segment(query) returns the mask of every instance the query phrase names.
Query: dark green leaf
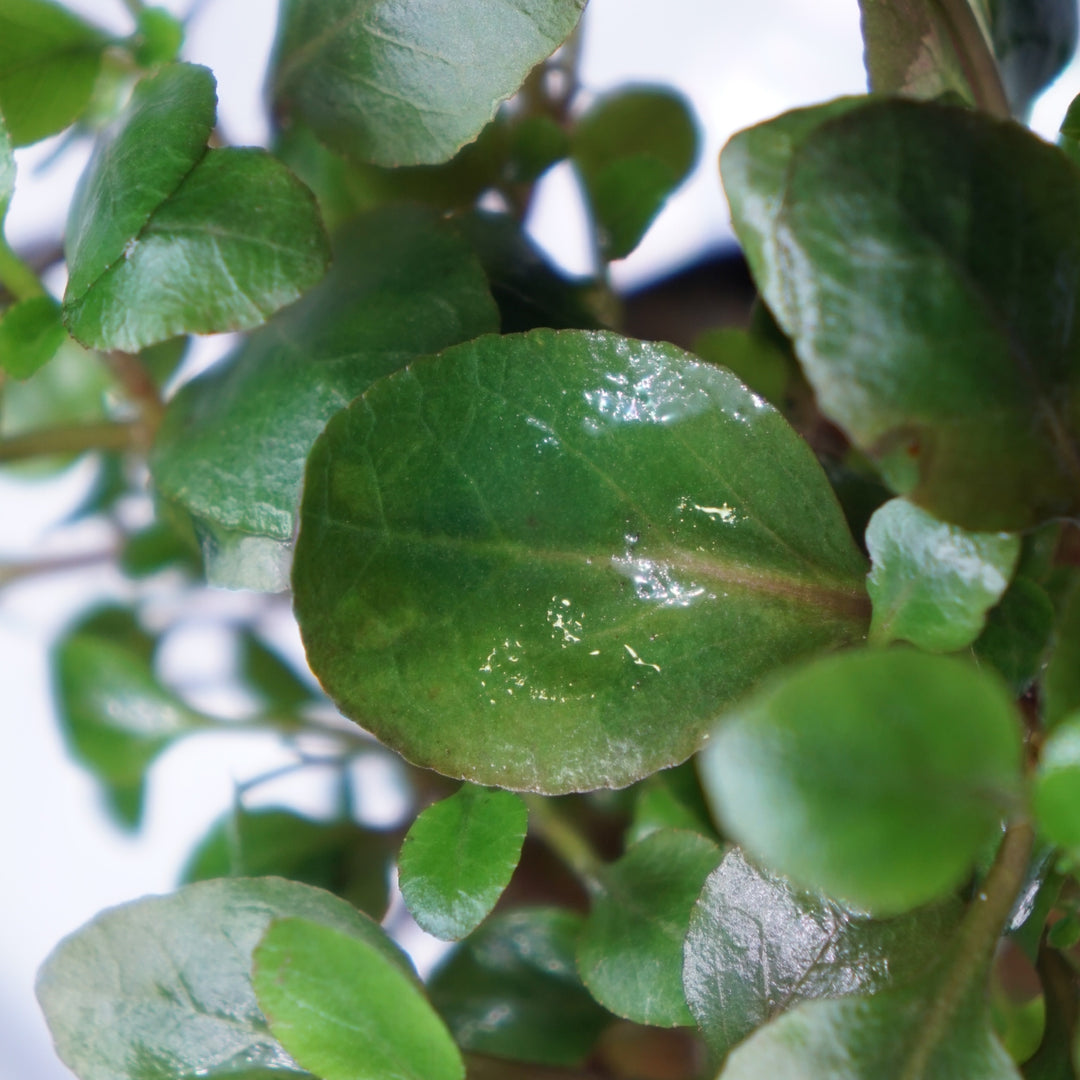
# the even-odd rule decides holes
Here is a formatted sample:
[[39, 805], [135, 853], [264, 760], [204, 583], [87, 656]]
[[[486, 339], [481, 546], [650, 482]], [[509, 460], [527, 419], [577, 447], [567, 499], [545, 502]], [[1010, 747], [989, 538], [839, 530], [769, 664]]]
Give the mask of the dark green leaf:
[[945, 894], [964, 879], [980, 850], [1020, 796], [1020, 724], [1007, 689], [993, 676], [961, 661], [899, 648], [885, 651], [853, 651], [800, 668], [735, 709], [716, 732], [700, 763], [704, 787], [724, 827], [756, 858], [801, 884], [881, 915], [904, 911]]
[[1052, 649], [1042, 682], [1042, 699], [1045, 725], [1052, 727], [1070, 713], [1080, 709], [1080, 582], [1076, 582], [1067, 594], [1054, 629]]
[[865, 536], [872, 564], [867, 587], [874, 607], [869, 639], [877, 645], [904, 639], [929, 652], [951, 652], [973, 643], [984, 627], [987, 613], [1003, 596], [1020, 556], [1020, 538], [1006, 534], [971, 533], [944, 523], [904, 499], [892, 499], [874, 513]]
[[960, 903], [950, 902], [884, 921], [853, 915], [820, 895], [795, 890], [785, 879], [753, 867], [738, 849], [732, 849], [708, 879], [693, 910], [685, 943], [683, 976], [686, 999], [712, 1052], [720, 1058], [773, 1016], [806, 1000], [873, 992], [914, 979], [935, 965], [960, 916]]
[[1080, 714], [1074, 714], [1060, 721], [1045, 742], [1040, 758], [1033, 794], [1033, 803], [1040, 829], [1049, 840], [1075, 854], [1080, 853]]
[[273, 1033], [294, 1058], [324, 1080], [465, 1080], [464, 1062], [447, 1029], [415, 981], [377, 947], [358, 936], [298, 917], [273, 922], [255, 951], [254, 984], [258, 1001]]
[[150, 374], [156, 386], [160, 389], [170, 380], [184, 359], [192, 340], [186, 336], [178, 336], [141, 350], [140, 361]]
[[27, 379], [53, 358], [68, 336], [62, 321], [60, 305], [50, 296], [37, 296], [21, 301], [5, 311], [0, 319], [0, 367], [15, 379]]
[[663, 770], [644, 780], [639, 787], [633, 810], [632, 821], [625, 834], [625, 844], [633, 844], [658, 829], [667, 828], [686, 830], [715, 838], [714, 829], [697, 778], [696, 769], [691, 761], [675, 768]]
[[1070, 104], [1060, 129], [1059, 144], [1062, 148], [1075, 163], [1080, 163], [1080, 94]]
[[792, 369], [785, 354], [766, 338], [735, 328], [706, 330], [694, 340], [691, 351], [704, 360], [726, 366], [749, 388], [778, 408], [785, 406], [785, 394], [792, 375]]
[[156, 521], [129, 537], [120, 555], [119, 564], [124, 573], [133, 578], [147, 577], [167, 568], [179, 566], [197, 571], [200, 567], [197, 553], [166, 521]]
[[321, 0], [287, 0], [282, 7], [272, 79], [276, 107], [286, 116], [295, 113], [329, 145], [353, 158], [389, 166], [442, 162], [475, 137], [494, 114], [497, 104], [515, 92], [531, 68], [548, 56], [574, 30], [585, 0], [458, 0], [450, 9], [439, 0], [422, 0], [405, 8], [392, 0], [342, 0], [330, 6]]
[[248, 686], [258, 694], [269, 709], [291, 714], [320, 699], [321, 695], [298, 675], [276, 652], [265, 645], [249, 630], [245, 630], [240, 637], [240, 664], [241, 672]]
[[701, 364], [673, 346], [635, 342], [605, 333], [535, 331], [529, 334], [480, 339], [418, 362], [377, 384], [331, 421], [309, 458], [293, 579], [296, 608], [312, 669], [343, 711], [413, 761], [479, 783], [555, 793], [622, 785], [684, 759], [700, 747], [719, 708], [784, 662], [861, 638], [865, 624], [864, 567], [816, 460], [779, 414], [722, 370]]
[[0, 108], [16, 147], [33, 143], [68, 126], [83, 112], [90, 100], [107, 40], [104, 34], [77, 18], [58, 4], [41, 0], [0, 0]]
[[713, 841], [693, 833], [674, 830], [658, 830], [631, 847], [621, 859], [604, 870], [578, 943], [578, 965], [583, 979], [593, 996], [611, 1012], [640, 1023], [668, 1027], [694, 1023], [683, 992], [683, 946], [692, 909], [707, 877], [720, 864], [721, 852]]
[[607, 259], [623, 258], [635, 248], [669, 196], [688, 175], [698, 154], [698, 137], [695, 123], [686, 100], [670, 89], [643, 86], [619, 91], [598, 101], [579, 121], [572, 135], [572, 158], [581, 176], [596, 224], [601, 250]]
[[[1063, 154], [1020, 127], [962, 108], [902, 101], [879, 101], [846, 111], [804, 133], [822, 114], [794, 114], [735, 137], [722, 157], [735, 220], [759, 285], [794, 345], [824, 413], [841, 426], [859, 447], [877, 458], [893, 485], [940, 518], [977, 531], [1016, 530], [1078, 509], [1080, 464], [1074, 420], [1063, 405], [1074, 393], [1080, 326], [1066, 317], [1080, 287], [1080, 235], [1071, 226], [1080, 213], [1080, 172]], [[1052, 266], [1057, 288], [1044, 287], [1045, 268]], [[972, 187], [973, 174], [987, 179]]]
[[468, 935], [487, 917], [509, 882], [518, 863], [528, 824], [528, 811], [520, 798], [509, 792], [466, 784], [456, 794], [425, 809], [417, 818], [406, 836], [399, 858], [400, 887], [405, 903], [421, 928], [444, 940], [458, 940]]
[[346, 821], [317, 822], [287, 810], [272, 809], [248, 811], [236, 807], [219, 819], [191, 856], [180, 878], [185, 883], [224, 877], [250, 877], [277, 876], [333, 891], [376, 919], [383, 917], [388, 903], [390, 848], [383, 838]]
[[434, 974], [429, 987], [431, 998], [462, 1048], [475, 1053], [565, 1067], [579, 1064], [612, 1017], [591, 998], [578, 977], [574, 959], [576, 940], [583, 920], [568, 910], [536, 908], [494, 916], [457, 948]]
[[551, 167], [570, 154], [570, 140], [565, 128], [549, 115], [526, 115], [514, 125], [510, 133], [510, 147], [509, 178], [511, 182], [529, 184], [533, 183]]
[[316, 922], [360, 942], [411, 978], [409, 961], [374, 923], [340, 898], [302, 884], [269, 878], [204, 882], [188, 886], [169, 896], [147, 898], [106, 911], [58, 945], [39, 973], [37, 991], [61, 1059], [83, 1080], [188, 1080], [192, 1077], [264, 1080], [310, 1077], [275, 1040], [257, 1003], [251, 973], [253, 951], [274, 919], [299, 917]]
[[[497, 316], [482, 270], [462, 242], [431, 213], [413, 208], [390, 208], [365, 216], [340, 238], [334, 269], [321, 285], [264, 329], [253, 334], [225, 364], [186, 387], [170, 404], [152, 461], [154, 481], [161, 495], [182, 505], [203, 529], [210, 580], [235, 587], [251, 581], [252, 567], [245, 559], [227, 562], [230, 551], [265, 540], [277, 551], [293, 539], [305, 457], [328, 418], [379, 377], [402, 366], [416, 356], [497, 328]], [[278, 557], [275, 580], [263, 587], [284, 588]]]
[[1053, 628], [1055, 611], [1046, 591], [1029, 578], [1018, 576], [1007, 591], [999, 604], [988, 613], [986, 627], [973, 646], [976, 657], [982, 662], [989, 663], [1003, 675], [1017, 696], [1024, 694], [1038, 674]]

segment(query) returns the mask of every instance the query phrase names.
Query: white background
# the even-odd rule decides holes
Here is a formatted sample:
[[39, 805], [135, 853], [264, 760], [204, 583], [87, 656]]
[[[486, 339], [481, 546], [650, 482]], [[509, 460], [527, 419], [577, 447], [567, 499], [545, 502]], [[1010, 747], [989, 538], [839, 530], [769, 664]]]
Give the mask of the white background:
[[[207, 826], [230, 802], [234, 783], [282, 760], [272, 741], [240, 736], [182, 743], [153, 768], [146, 824], [137, 837], [123, 837], [107, 823], [91, 779], [66, 759], [50, 709], [46, 648], [59, 627], [93, 597], [125, 595], [129, 586], [104, 569], [13, 586], [0, 594], [0, 893], [0, 1080], [59, 1080], [70, 1075], [55, 1058], [32, 993], [34, 970], [55, 943], [106, 906], [173, 887], [181, 861]], [[855, 0], [590, 0], [581, 74], [587, 90], [597, 92], [627, 81], [661, 81], [677, 85], [692, 99], [702, 124], [704, 143], [700, 166], [678, 197], [671, 202], [638, 251], [617, 270], [617, 281], [628, 285], [675, 266], [731, 236], [715, 164], [720, 147], [732, 131], [789, 108], [865, 88]], [[264, 143], [268, 134], [261, 104], [261, 82], [273, 31], [273, 0], [208, 0], [190, 29], [185, 58], [212, 66], [218, 78], [221, 122], [227, 138], [234, 143]], [[43, 489], [0, 477], [0, 559], [40, 554], [56, 544], [51, 528], [93, 471], [86, 461]], [[83, 155], [72, 154], [72, 165], [35, 176], [32, 170], [52, 148], [47, 144], [19, 154], [19, 184], [7, 234], [14, 246], [57, 235]], [[540, 200], [532, 231], [558, 261], [572, 270], [585, 270], [586, 254], [567, 175], [555, 173]], [[1042, 101], [1035, 115], [1036, 128], [1051, 137], [1080, 82], [1073, 68]], [[130, 28], [121, 0], [67, 0], [70, 7], [123, 34]], [[204, 676], [222, 663], [214, 639], [202, 637], [193, 666]], [[221, 612], [261, 610], [259, 599], [224, 593], [215, 601]], [[297, 648], [288, 618], [277, 614], [267, 624], [285, 646]], [[87, 550], [108, 540], [92, 525], [76, 538]], [[298, 804], [317, 813], [307, 794], [293, 792]], [[189, 5], [183, 0], [166, 5], [181, 15]]]

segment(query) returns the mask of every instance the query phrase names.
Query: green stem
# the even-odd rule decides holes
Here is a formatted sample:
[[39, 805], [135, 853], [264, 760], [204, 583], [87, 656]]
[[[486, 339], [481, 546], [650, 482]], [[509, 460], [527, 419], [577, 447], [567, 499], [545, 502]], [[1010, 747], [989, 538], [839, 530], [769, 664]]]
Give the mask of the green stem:
[[137, 446], [144, 431], [142, 423], [101, 422], [35, 430], [0, 440], [0, 462], [10, 462], [60, 454], [76, 454], [95, 450], [110, 451], [125, 451]]
[[996, 61], [968, 0], [936, 0], [939, 12], [946, 25], [954, 49], [979, 108], [999, 118], [1008, 119], [1012, 115]]
[[604, 862], [597, 854], [588, 840], [575, 825], [550, 798], [532, 794], [522, 795], [530, 812], [530, 824], [551, 850], [561, 858], [590, 892], [597, 887], [604, 872]]
[[45, 294], [45, 290], [35, 272], [22, 260], [16, 255], [2, 235], [0, 235], [0, 285], [17, 300], [25, 300]]

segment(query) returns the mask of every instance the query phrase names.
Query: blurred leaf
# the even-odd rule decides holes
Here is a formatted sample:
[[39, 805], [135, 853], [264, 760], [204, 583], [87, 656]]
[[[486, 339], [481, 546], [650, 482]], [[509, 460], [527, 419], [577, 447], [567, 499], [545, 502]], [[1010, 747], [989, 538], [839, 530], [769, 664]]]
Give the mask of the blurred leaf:
[[3, 118], [2, 112], [0, 112], [0, 226], [2, 226], [15, 186], [16, 170], [12, 142]]
[[365, 216], [339, 238], [335, 266], [324, 282], [265, 328], [251, 335], [224, 363], [188, 385], [170, 402], [151, 462], [154, 483], [162, 496], [183, 506], [202, 527], [209, 575], [220, 585], [242, 585], [251, 571], [250, 546], [270, 565], [265, 578], [280, 590], [295, 528], [304, 464], [312, 443], [330, 416], [381, 376], [399, 368], [420, 355], [497, 328], [497, 317], [482, 270], [464, 244], [432, 212], [413, 208], [387, 208]]
[[38, 296], [24, 300], [7, 309], [0, 317], [0, 367], [15, 379], [26, 379], [50, 361], [68, 336], [62, 321], [60, 305], [50, 296]]
[[188, 860], [180, 878], [183, 883], [226, 877], [278, 877], [299, 881], [338, 894], [377, 920], [385, 915], [389, 896], [390, 847], [385, 838], [347, 821], [318, 822], [281, 808], [247, 811], [237, 806], [218, 819]]
[[516, 91], [531, 68], [549, 56], [575, 28], [585, 0], [458, 0], [450, 9], [438, 0], [422, 0], [405, 9], [391, 0], [347, 0], [330, 7], [317, 0], [286, 0], [282, 7], [271, 77], [275, 107], [286, 119], [294, 112], [327, 144], [353, 158], [386, 166], [432, 164], [448, 160], [466, 143], [474, 139], [494, 114], [497, 105]]
[[853, 651], [820, 660], [779, 679], [727, 715], [700, 760], [703, 785], [722, 825], [753, 857], [797, 883], [879, 915], [898, 914], [946, 894], [964, 879], [980, 850], [1019, 799], [1021, 753], [1019, 720], [1008, 692], [998, 679], [964, 662], [899, 648], [882, 651]]
[[580, 1064], [611, 1019], [582, 986], [575, 964], [575, 944], [582, 922], [581, 917], [565, 909], [535, 908], [493, 916], [451, 953], [430, 978], [429, 996], [463, 1050], [504, 1058], [568, 1067]]
[[1027, 577], [1017, 576], [996, 607], [989, 612], [985, 628], [973, 646], [976, 657], [996, 668], [1005, 678], [1017, 696], [1024, 695], [1038, 674], [1054, 627], [1054, 608], [1045, 590]]
[[722, 328], [704, 331], [694, 341], [691, 351], [705, 361], [723, 365], [733, 372], [746, 386], [778, 408], [784, 408], [786, 390], [792, 374], [787, 358], [782, 351], [765, 338], [738, 329]]
[[685, 943], [683, 976], [686, 1000], [711, 1050], [719, 1059], [769, 1019], [805, 1000], [874, 992], [909, 981], [935, 965], [960, 920], [961, 904], [951, 901], [888, 920], [876, 920], [850, 913], [821, 895], [797, 890], [783, 878], [755, 868], [737, 848], [727, 852], [719, 868], [710, 875], [693, 910]]
[[186, 357], [192, 339], [184, 335], [171, 338], [142, 350], [139, 357], [140, 361], [150, 374], [156, 386], [160, 389], [169, 381]]
[[90, 100], [107, 40], [104, 34], [76, 17], [60, 5], [46, 0], [0, 0], [0, 109], [16, 146], [27, 145], [62, 130], [78, 118]]
[[549, 116], [541, 114], [525, 115], [513, 124], [510, 132], [509, 149], [509, 180], [513, 183], [532, 184], [551, 167], [568, 156], [571, 149], [570, 139], [565, 128]]
[[137, 63], [145, 68], [153, 68], [176, 60], [179, 56], [184, 40], [184, 24], [163, 7], [142, 6], [138, 9], [136, 32], [134, 39], [134, 56]]
[[765, 673], [791, 660], [861, 638], [865, 624], [864, 567], [816, 460], [779, 414], [721, 369], [703, 365], [673, 346], [637, 342], [604, 333], [535, 331], [525, 335], [485, 337], [422, 360], [377, 384], [331, 420], [309, 457], [293, 579], [295, 607], [312, 670], [345, 713], [415, 763], [479, 783], [557, 794], [603, 786], [618, 787], [683, 760], [699, 748], [721, 705], [738, 697]]
[[509, 792], [465, 784], [453, 795], [424, 809], [408, 831], [398, 859], [400, 888], [407, 907], [422, 929], [443, 940], [458, 940], [467, 936], [487, 917], [502, 894], [518, 864], [528, 824], [528, 812], [521, 798]]
[[708, 875], [719, 865], [721, 854], [715, 842], [693, 833], [666, 829], [653, 832], [632, 847], [616, 863], [604, 869], [578, 943], [578, 966], [585, 984], [596, 999], [614, 1014], [645, 1024], [667, 1027], [693, 1024], [683, 991], [683, 947], [692, 908]]
[[663, 828], [687, 830], [715, 839], [714, 829], [702, 794], [693, 761], [661, 771], [645, 779], [639, 786], [634, 804], [631, 823], [626, 832], [624, 842], [628, 845], [634, 844], [651, 833]]
[[269, 648], [250, 630], [246, 629], [241, 634], [239, 643], [241, 673], [249, 688], [261, 697], [267, 708], [289, 715], [322, 698], [321, 694], [300, 677], [275, 651]]
[[1033, 794], [1033, 805], [1040, 829], [1049, 840], [1075, 855], [1080, 854], [1080, 713], [1075, 713], [1061, 720], [1050, 734], [1043, 746], [1035, 779]]
[[1041, 684], [1044, 721], [1047, 727], [1053, 727], [1069, 714], [1080, 709], [1080, 580], [1067, 591], [1054, 629], [1050, 655]]
[[1020, 538], [1006, 534], [971, 533], [944, 523], [904, 499], [893, 499], [877, 510], [870, 521], [865, 537], [872, 563], [867, 586], [874, 607], [869, 639], [878, 645], [904, 639], [929, 652], [951, 652], [973, 643], [984, 627], [988, 610], [999, 602], [1007, 587], [1020, 555]]
[[158, 520], [128, 537], [119, 559], [119, 564], [124, 573], [133, 578], [144, 578], [170, 567], [179, 566], [186, 570], [199, 571], [201, 567], [197, 553], [167, 522]]
[[366, 940], [302, 918], [274, 920], [254, 952], [254, 984], [259, 1004], [273, 1031], [289, 1054], [323, 1080], [356, 1080], [361, 1077], [401, 1080], [465, 1080], [464, 1062], [450, 1035], [414, 979]]
[[598, 100], [578, 122], [572, 133], [572, 159], [581, 176], [596, 225], [601, 251], [607, 260], [623, 258], [634, 249], [666, 201], [691, 170], [698, 153], [698, 132], [687, 100], [669, 88], [640, 86], [620, 90]]
[[[822, 112], [793, 114], [735, 137], [723, 153], [723, 170], [736, 224], [759, 285], [794, 345], [822, 410], [863, 450], [877, 459], [891, 484], [943, 520], [977, 531], [1017, 530], [1076, 511], [1080, 460], [1073, 417], [1061, 405], [1073, 396], [1080, 325], [1067, 320], [1068, 290], [1080, 290], [1080, 236], [1070, 225], [1080, 213], [1080, 171], [1059, 151], [1020, 127], [968, 109], [898, 100], [876, 101], [846, 111], [821, 124]], [[1044, 288], [1042, 268], [1053, 265], [1064, 292]], [[972, 174], [987, 180], [972, 189]]]
[[189, 885], [168, 896], [147, 898], [106, 911], [60, 944], [46, 961], [38, 977], [37, 992], [61, 1059], [83, 1080], [188, 1080], [192, 1077], [250, 1080], [309, 1078], [269, 1032], [252, 985], [252, 953], [274, 919], [303, 917], [361, 942], [411, 978], [410, 962], [374, 923], [343, 900], [309, 886], [271, 878], [256, 880], [222, 880]]

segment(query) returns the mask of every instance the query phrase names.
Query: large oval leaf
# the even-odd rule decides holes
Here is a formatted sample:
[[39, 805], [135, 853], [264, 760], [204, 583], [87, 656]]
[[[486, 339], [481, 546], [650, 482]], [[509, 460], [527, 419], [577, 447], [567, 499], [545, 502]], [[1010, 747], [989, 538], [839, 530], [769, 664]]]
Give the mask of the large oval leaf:
[[608, 333], [540, 331], [480, 339], [420, 362], [380, 382], [331, 421], [309, 458], [293, 577], [296, 609], [312, 668], [343, 710], [413, 761], [484, 784], [554, 793], [627, 783], [687, 757], [700, 747], [717, 712], [770, 670], [792, 659], [860, 638], [866, 626], [863, 564], [817, 461], [778, 413], [722, 369], [702, 365], [673, 346], [636, 343]]
[[[1080, 508], [1080, 455], [1075, 408], [1080, 325], [1067, 314], [1080, 297], [1080, 234], [1072, 227], [1080, 212], [1080, 172], [1063, 153], [1017, 125], [961, 108], [896, 100], [872, 102], [813, 125], [793, 144], [788, 117], [734, 137], [722, 161], [737, 229], [766, 298], [790, 336], [824, 413], [843, 427], [858, 446], [879, 458], [893, 486], [943, 519], [976, 531], [1016, 530]], [[764, 134], [775, 124], [788, 134], [781, 154]], [[1054, 288], [1045, 287], [1047, 268], [1052, 268]], [[973, 174], [987, 179], [973, 187]]]
[[304, 918], [355, 938], [413, 979], [410, 962], [374, 923], [343, 900], [308, 886], [273, 878], [212, 881], [190, 885], [169, 896], [147, 898], [106, 911], [58, 945], [41, 970], [36, 990], [61, 1058], [83, 1080], [186, 1080], [191, 1077], [258, 1075], [261, 1068], [283, 1078], [309, 1075], [291, 1059], [270, 1031], [257, 1002], [251, 976], [253, 950], [275, 918]]
[[440, 0], [417, 0], [407, 5], [391, 0], [286, 0], [282, 8], [272, 80], [276, 105], [285, 115], [294, 110], [328, 145], [352, 157], [384, 165], [432, 164], [448, 160], [492, 118], [497, 104], [515, 92], [530, 69], [550, 55], [574, 29], [586, 0], [456, 0], [451, 6]]
[[1019, 797], [1021, 755], [1019, 721], [1008, 691], [996, 677], [960, 661], [900, 648], [886, 651], [853, 651], [807, 665], [779, 680], [734, 712], [720, 728], [700, 761], [704, 787], [723, 825], [752, 855], [799, 883], [881, 915], [898, 913], [937, 898], [959, 884], [1003, 817], [1014, 809]]

